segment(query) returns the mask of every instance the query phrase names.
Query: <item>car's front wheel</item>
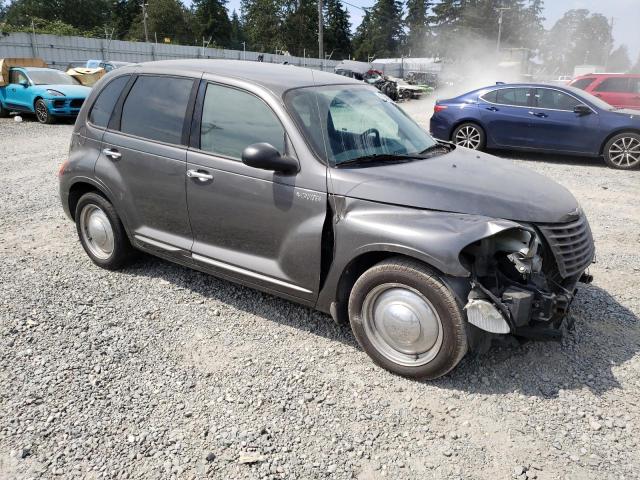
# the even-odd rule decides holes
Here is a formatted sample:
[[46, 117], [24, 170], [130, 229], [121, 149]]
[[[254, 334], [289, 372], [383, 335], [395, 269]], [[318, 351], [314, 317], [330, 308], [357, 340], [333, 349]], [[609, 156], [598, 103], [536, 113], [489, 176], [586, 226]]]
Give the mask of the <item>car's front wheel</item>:
[[129, 263], [135, 255], [135, 251], [130, 243], [125, 230], [116, 211], [110, 202], [102, 196], [91, 191], [80, 198], [75, 209], [75, 221], [79, 238], [84, 249], [93, 262], [100, 267], [111, 270], [119, 269]]
[[54, 121], [54, 117], [50, 113], [46, 104], [43, 99], [38, 99], [35, 103], [35, 111], [36, 117], [39, 122], [43, 124], [52, 124]]
[[354, 285], [349, 300], [349, 318], [355, 336], [361, 346], [376, 364], [392, 372], [406, 377], [434, 379], [444, 375], [456, 366], [467, 351], [467, 343], [463, 312], [452, 293], [432, 270], [419, 262], [402, 258], [393, 258], [381, 262], [364, 272]]
[[457, 145], [476, 150], [483, 150], [486, 143], [486, 138], [484, 130], [478, 125], [474, 123], [468, 122], [460, 125], [455, 129], [452, 135], [452, 141]]
[[607, 142], [603, 150], [605, 162], [609, 167], [616, 169], [628, 170], [640, 167], [640, 135], [632, 132], [626, 132], [614, 136]]

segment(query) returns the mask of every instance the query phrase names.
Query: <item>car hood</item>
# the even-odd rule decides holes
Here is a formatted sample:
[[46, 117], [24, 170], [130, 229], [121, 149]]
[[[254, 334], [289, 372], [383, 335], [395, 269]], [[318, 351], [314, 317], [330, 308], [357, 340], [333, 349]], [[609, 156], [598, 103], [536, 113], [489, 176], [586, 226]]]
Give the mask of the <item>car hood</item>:
[[80, 98], [85, 98], [90, 94], [91, 88], [85, 86], [75, 85], [67, 85], [65, 84], [57, 85], [38, 85], [37, 88], [41, 90], [45, 95], [47, 89], [56, 90], [62, 93], [67, 97]]
[[360, 199], [425, 209], [479, 215], [525, 222], [546, 223], [566, 222], [572, 218], [579, 206], [572, 194], [565, 188], [552, 180], [527, 169], [513, 165], [511, 161], [498, 158], [479, 152], [459, 147], [447, 154], [406, 163], [392, 163], [388, 165], [338, 168], [331, 168], [330, 173], [329, 189], [332, 194]]

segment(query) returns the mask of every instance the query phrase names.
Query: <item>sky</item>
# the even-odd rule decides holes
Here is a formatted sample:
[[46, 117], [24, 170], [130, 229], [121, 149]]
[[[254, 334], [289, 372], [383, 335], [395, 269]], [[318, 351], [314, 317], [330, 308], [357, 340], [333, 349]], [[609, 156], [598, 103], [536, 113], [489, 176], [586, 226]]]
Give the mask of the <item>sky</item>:
[[[633, 63], [640, 53], [640, 0], [545, 0], [544, 4], [545, 28], [549, 29], [568, 10], [582, 8], [605, 15], [609, 20], [612, 16], [614, 20], [614, 27], [613, 32], [615, 45], [626, 44], [629, 48], [631, 59]], [[376, 0], [345, 0], [356, 7], [345, 4], [351, 16], [353, 31], [362, 20], [363, 11], [357, 7], [371, 7]], [[230, 12], [234, 9], [240, 11], [240, 0], [228, 0], [228, 5]], [[190, 3], [188, 0], [184, 3]]]

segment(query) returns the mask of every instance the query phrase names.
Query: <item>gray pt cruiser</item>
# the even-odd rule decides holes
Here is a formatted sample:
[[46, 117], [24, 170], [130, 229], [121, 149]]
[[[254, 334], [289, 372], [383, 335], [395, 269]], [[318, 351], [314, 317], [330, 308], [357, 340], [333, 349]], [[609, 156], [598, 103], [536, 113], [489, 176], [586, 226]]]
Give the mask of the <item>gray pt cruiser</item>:
[[73, 132], [69, 158], [60, 168], [60, 194], [63, 208], [76, 225], [80, 241], [94, 264], [113, 270], [128, 264], [136, 249], [327, 312], [338, 322], [349, 322], [360, 345], [377, 364], [400, 375], [432, 379], [448, 373], [469, 350], [485, 349], [495, 335], [543, 338], [556, 337], [567, 320], [578, 281], [591, 281], [585, 270], [594, 259], [594, 245], [586, 217], [569, 191], [545, 177], [482, 153], [434, 140], [397, 106], [371, 86], [340, 76], [291, 66], [220, 60], [177, 60], [122, 67], [102, 78], [83, 105]]

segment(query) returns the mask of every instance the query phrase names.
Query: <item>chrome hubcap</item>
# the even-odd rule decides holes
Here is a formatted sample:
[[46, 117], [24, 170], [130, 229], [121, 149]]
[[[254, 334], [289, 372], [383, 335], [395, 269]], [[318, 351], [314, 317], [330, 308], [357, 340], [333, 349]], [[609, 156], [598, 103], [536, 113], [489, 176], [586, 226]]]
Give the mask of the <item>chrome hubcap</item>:
[[481, 141], [481, 135], [478, 129], [472, 126], [465, 126], [458, 130], [455, 137], [455, 143], [461, 146], [472, 149], [478, 149], [480, 145]]
[[637, 165], [640, 161], [640, 141], [632, 137], [622, 137], [612, 144], [609, 150], [609, 158], [613, 164], [623, 167], [629, 167]]
[[369, 340], [379, 353], [395, 363], [405, 366], [419, 366], [427, 364], [436, 356], [442, 346], [442, 326], [441, 321], [434, 307], [426, 297], [416, 290], [405, 285], [388, 283], [377, 286], [368, 293], [363, 304], [363, 320], [365, 332]]
[[48, 112], [46, 106], [43, 102], [38, 102], [36, 105], [36, 114], [39, 121], [44, 122], [46, 121], [48, 116]]
[[94, 256], [103, 260], [109, 258], [113, 252], [114, 248], [114, 236], [112, 228], [108, 218], [102, 209], [95, 205], [86, 205], [82, 210], [80, 218], [81, 231], [84, 243]]

